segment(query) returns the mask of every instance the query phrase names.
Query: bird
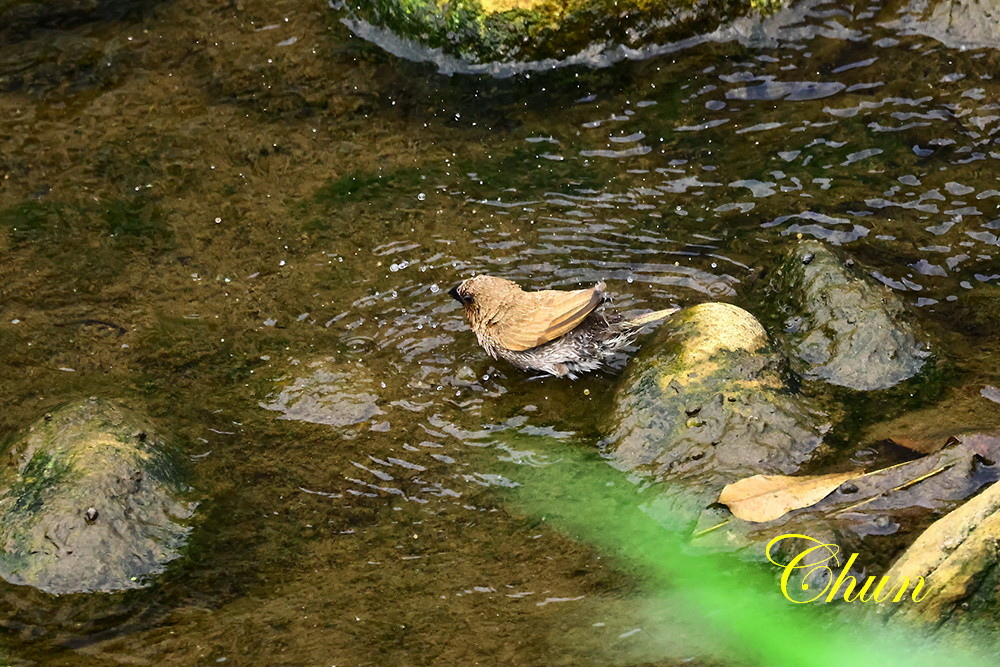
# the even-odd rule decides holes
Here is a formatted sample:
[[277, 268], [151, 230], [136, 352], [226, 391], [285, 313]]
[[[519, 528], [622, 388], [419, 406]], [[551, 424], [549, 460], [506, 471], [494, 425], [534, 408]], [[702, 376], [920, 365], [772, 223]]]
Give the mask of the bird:
[[532, 370], [573, 380], [582, 374], [605, 368], [620, 349], [632, 342], [642, 326], [665, 319], [680, 309], [672, 308], [656, 311], [628, 320], [615, 312], [598, 308], [609, 299], [606, 293], [606, 284], [602, 281], [587, 289], [526, 291], [510, 280], [488, 275], [476, 275], [451, 288], [448, 293], [462, 304], [466, 320], [484, 351], [494, 359], [502, 358], [521, 370]]

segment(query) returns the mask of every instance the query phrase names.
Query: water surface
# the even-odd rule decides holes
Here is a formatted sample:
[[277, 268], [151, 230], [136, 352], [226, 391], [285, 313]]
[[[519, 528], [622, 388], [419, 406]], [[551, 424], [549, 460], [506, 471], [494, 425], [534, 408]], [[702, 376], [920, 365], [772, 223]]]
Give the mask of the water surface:
[[284, 0], [216, 5], [169, 0], [63, 12], [11, 4], [0, 37], [0, 269], [3, 430], [19, 430], [53, 406], [90, 394], [123, 398], [149, 411], [189, 456], [201, 517], [189, 557], [148, 591], [93, 599], [55, 598], [4, 584], [1, 623], [8, 660], [52, 664], [149, 661], [373, 664], [455, 662], [578, 663], [704, 657], [680, 606], [661, 605], [677, 640], [652, 652], [632, 616], [641, 584], [601, 553], [507, 507], [503, 493], [519, 466], [548, 464], [541, 436], [595, 444], [616, 380], [598, 375], [575, 382], [533, 379], [483, 355], [445, 291], [461, 278], [485, 271], [534, 287], [571, 288], [606, 279], [617, 308], [627, 313], [712, 300], [736, 302], [775, 322], [754, 286], [797, 237], [819, 238], [842, 247], [914, 308], [960, 396], [972, 396], [971, 422], [995, 407], [979, 387], [1000, 385], [997, 360], [1000, 117], [997, 50], [953, 48], [892, 24], [897, 7], [817, 3], [763, 37], [732, 35], [597, 70], [581, 65], [503, 78], [439, 73], [435, 66], [398, 59], [352, 35], [339, 10]]

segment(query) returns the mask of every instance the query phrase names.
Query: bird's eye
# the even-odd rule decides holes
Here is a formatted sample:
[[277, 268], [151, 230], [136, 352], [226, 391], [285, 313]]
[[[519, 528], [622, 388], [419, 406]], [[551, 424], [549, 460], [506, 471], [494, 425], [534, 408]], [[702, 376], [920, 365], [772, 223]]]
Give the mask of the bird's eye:
[[460, 286], [457, 285], [449, 290], [448, 293], [451, 297], [455, 299], [464, 305], [467, 305], [472, 302], [472, 297], [469, 295], [463, 294], [459, 289]]

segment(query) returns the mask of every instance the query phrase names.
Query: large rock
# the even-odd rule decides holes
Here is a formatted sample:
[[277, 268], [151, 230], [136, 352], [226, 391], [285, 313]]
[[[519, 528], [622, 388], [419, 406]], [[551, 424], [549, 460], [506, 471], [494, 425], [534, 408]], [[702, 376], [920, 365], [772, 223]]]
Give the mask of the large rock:
[[723, 22], [757, 9], [768, 9], [781, 6], [781, 0], [664, 0], [658, 3], [647, 0], [467, 0], [460, 2], [441, 2], [437, 0], [376, 0], [363, 3], [348, 3], [355, 18], [352, 27], [364, 36], [387, 44], [387, 36], [364, 29], [373, 26], [470, 63], [541, 61], [548, 59], [563, 60], [585, 52], [594, 53], [617, 47], [637, 48], [647, 44], [664, 43], [710, 32]]
[[820, 451], [826, 418], [786, 386], [782, 374], [782, 360], [770, 347], [768, 337], [759, 322], [747, 312], [730, 304], [706, 303], [683, 310], [662, 326], [654, 339], [645, 343], [640, 354], [633, 360], [618, 391], [607, 452], [617, 467], [646, 474], [657, 482], [665, 482], [657, 500], [666, 522], [693, 525], [703, 508], [716, 500], [721, 489], [728, 483], [753, 474], [792, 474]]
[[928, 345], [921, 340], [904, 305], [890, 289], [860, 274], [825, 245], [815, 241], [803, 241], [796, 246], [790, 257], [778, 271], [775, 287], [787, 315], [785, 338], [793, 368], [805, 378], [819, 380], [857, 390], [886, 389], [915, 376], [924, 368], [930, 356]]
[[117, 590], [141, 587], [180, 555], [190, 529], [187, 520], [193, 515], [194, 503], [184, 498], [188, 487], [181, 481], [176, 462], [149, 424], [120, 407], [93, 398], [61, 408], [31, 426], [27, 433], [8, 448], [0, 475], [0, 576], [12, 584], [30, 585], [53, 594]]

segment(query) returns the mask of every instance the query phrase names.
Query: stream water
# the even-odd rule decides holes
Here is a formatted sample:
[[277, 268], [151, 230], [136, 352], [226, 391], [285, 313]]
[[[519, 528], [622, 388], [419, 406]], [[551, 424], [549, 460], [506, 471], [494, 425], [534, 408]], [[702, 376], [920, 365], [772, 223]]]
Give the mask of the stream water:
[[15, 432], [60, 403], [97, 394], [146, 410], [190, 458], [193, 491], [201, 503], [189, 553], [149, 589], [121, 595], [52, 597], [23, 587], [0, 585], [0, 660], [14, 664], [177, 663], [393, 664], [670, 662], [701, 656], [682, 609], [672, 610], [675, 642], [653, 654], [629, 613], [640, 584], [606, 555], [506, 506], [503, 493], [514, 469], [553, 462], [519, 436], [595, 443], [616, 379], [599, 374], [575, 382], [532, 378], [483, 355], [446, 289], [476, 272], [502, 275], [532, 288], [573, 288], [606, 279], [617, 308], [627, 313], [712, 300], [730, 301], [774, 320], [752, 286], [799, 235], [838, 244], [911, 305], [951, 380], [946, 396], [966, 406], [964, 425], [996, 424], [997, 405], [979, 388], [999, 386], [1000, 210], [1000, 51], [951, 47], [896, 23], [902, 4], [815, 3], [757, 33], [735, 30], [687, 47], [595, 69], [583, 64], [501, 78], [439, 72], [436, 65], [400, 59], [355, 36], [328, 5], [287, 0], [0, 3], [0, 304], [0, 431]]

